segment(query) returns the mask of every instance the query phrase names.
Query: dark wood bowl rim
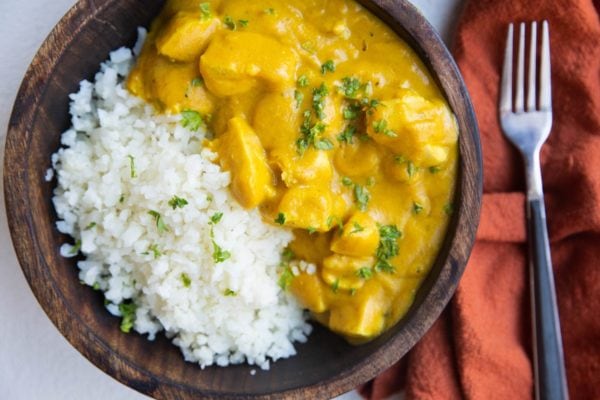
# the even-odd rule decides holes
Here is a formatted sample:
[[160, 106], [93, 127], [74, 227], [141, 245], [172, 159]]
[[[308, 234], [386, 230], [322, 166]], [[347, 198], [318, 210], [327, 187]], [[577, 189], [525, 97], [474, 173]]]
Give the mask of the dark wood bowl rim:
[[[413, 312], [405, 324], [412, 334], [406, 335], [396, 334], [383, 346], [359, 363], [339, 373], [336, 377], [310, 386], [257, 396], [252, 398], [325, 398], [341, 394], [370, 379], [397, 361], [421, 338], [438, 317], [453, 294], [466, 265], [474, 239], [479, 219], [482, 184], [482, 163], [477, 124], [468, 93], [455, 63], [438, 35], [416, 8], [405, 0], [358, 0], [378, 16], [398, 21], [419, 47], [426, 50], [425, 61], [434, 76], [437, 71], [439, 83], [451, 103], [458, 118], [460, 130], [460, 152], [459, 201], [453, 220], [454, 236], [447, 241], [448, 254], [442, 270], [423, 300], [423, 306]], [[95, 18], [99, 11], [118, 0], [87, 0], [76, 3], [60, 21], [42, 45], [29, 67], [18, 94], [10, 121], [5, 145], [4, 186], [7, 216], [13, 244], [22, 269], [33, 292], [45, 312], [59, 330], [76, 349], [105, 372], [125, 384], [145, 394], [159, 394], [168, 398], [193, 398], [197, 397], [244, 398], [249, 396], [241, 395], [200, 392], [196, 388], [178, 383], [160, 376], [152, 376], [133, 361], [117, 353], [118, 362], [107, 362], [107, 358], [115, 355], [104, 340], [89, 329], [75, 313], [70, 321], [60, 320], [57, 315], [64, 312], [60, 305], [65, 303], [64, 295], [56, 290], [53, 297], [33, 283], [33, 278], [44, 266], [44, 260], [38, 256], [40, 248], [36, 239], [32, 213], [22, 218], [14, 211], [23, 206], [23, 202], [27, 197], [22, 185], [29, 177], [25, 161], [41, 96], [47, 85], [46, 80], [39, 78], [49, 76], [71, 42], [91, 19]], [[156, 382], [152, 390], [137, 381], [140, 375]], [[64, 25], [71, 27], [70, 36], [65, 37]], [[133, 376], [131, 369], [139, 375]]]

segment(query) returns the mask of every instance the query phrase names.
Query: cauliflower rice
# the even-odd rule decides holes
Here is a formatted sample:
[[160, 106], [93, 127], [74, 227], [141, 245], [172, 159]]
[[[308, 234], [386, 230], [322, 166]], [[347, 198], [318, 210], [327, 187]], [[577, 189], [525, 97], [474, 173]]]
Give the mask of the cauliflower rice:
[[[70, 95], [72, 127], [62, 135], [61, 142], [64, 147], [52, 156], [53, 170], [47, 172], [46, 179], [58, 178], [53, 200], [58, 217], [57, 230], [73, 237], [76, 245], [63, 244], [61, 254], [67, 257], [81, 252], [86, 258], [78, 262], [80, 281], [104, 292], [108, 311], [122, 318], [121, 329], [127, 331], [131, 328], [153, 340], [158, 332], [163, 330], [181, 350], [186, 360], [202, 366], [236, 364], [244, 362], [268, 369], [270, 361], [295, 355], [294, 342], [305, 342], [311, 328], [301, 307], [278, 284], [282, 252], [293, 237], [290, 232], [263, 222], [257, 210], [248, 211], [239, 206], [228, 190], [230, 176], [215, 163], [217, 155], [201, 146], [207, 133], [201, 129], [193, 132], [181, 126], [180, 116], [158, 115], [150, 105], [131, 95], [122, 84], [134, 61], [131, 49], [123, 48], [112, 52], [95, 77], [95, 82], [81, 81], [79, 93]], [[302, 263], [291, 267], [294, 272], [315, 266]], [[139, 42], [133, 52], [139, 51]]]

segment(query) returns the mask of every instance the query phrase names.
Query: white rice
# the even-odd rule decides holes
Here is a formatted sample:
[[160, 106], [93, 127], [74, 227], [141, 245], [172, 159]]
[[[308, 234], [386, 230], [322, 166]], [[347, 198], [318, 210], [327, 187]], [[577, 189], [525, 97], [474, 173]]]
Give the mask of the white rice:
[[[123, 47], [113, 52], [95, 77], [95, 82], [81, 81], [79, 92], [71, 95], [70, 111], [73, 126], [62, 135], [61, 142], [64, 147], [51, 157], [58, 183], [53, 200], [59, 218], [58, 231], [73, 236], [85, 258], [78, 265], [82, 282], [104, 292], [108, 310], [115, 315], [121, 316], [118, 305], [130, 299], [137, 305], [133, 329], [152, 340], [161, 329], [182, 351], [187, 361], [196, 362], [201, 366], [237, 364], [244, 362], [268, 369], [270, 361], [295, 355], [293, 341], [305, 342], [311, 330], [302, 309], [289, 294], [282, 290], [277, 283], [282, 251], [293, 237], [291, 233], [263, 222], [258, 210], [247, 211], [239, 206], [228, 190], [230, 178], [215, 162], [216, 155], [200, 145], [207, 132], [191, 132], [181, 126], [179, 116], [156, 115], [152, 107], [125, 91], [122, 83], [134, 61], [132, 51]], [[225, 262], [215, 263], [213, 242], [232, 255]], [[187, 200], [188, 205], [174, 210], [167, 202], [176, 195]], [[158, 211], [166, 227], [162, 232], [150, 211]], [[73, 245], [65, 244], [60, 248], [62, 256], [73, 256]], [[214, 213], [223, 213], [222, 219], [216, 224], [209, 223]], [[314, 265], [298, 264], [294, 268], [314, 271]], [[54, 174], [47, 170], [46, 179], [51, 180]], [[132, 162], [136, 174], [132, 178]]]

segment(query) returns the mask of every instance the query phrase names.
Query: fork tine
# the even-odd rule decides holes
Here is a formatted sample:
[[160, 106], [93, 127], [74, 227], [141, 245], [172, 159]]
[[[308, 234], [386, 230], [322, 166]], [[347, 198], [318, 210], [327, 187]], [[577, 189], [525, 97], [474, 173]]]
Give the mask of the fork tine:
[[511, 22], [508, 27], [504, 60], [502, 80], [501, 85], [500, 108], [500, 112], [510, 112], [512, 109], [512, 79], [513, 71], [512, 73], [513, 55], [513, 25]]
[[540, 110], [546, 110], [550, 111], [552, 109], [551, 88], [551, 77], [549, 31], [548, 22], [545, 20], [542, 25], [543, 29], [542, 36], [542, 49], [541, 56], [540, 79]]
[[529, 60], [528, 92], [527, 97], [527, 112], [536, 111], [536, 72], [537, 38], [537, 22], [533, 21], [531, 25], [530, 47]]
[[517, 67], [517, 81], [515, 89], [516, 90], [515, 103], [515, 113], [524, 112], [524, 59], [525, 37], [525, 23], [521, 23], [519, 31], [519, 41]]

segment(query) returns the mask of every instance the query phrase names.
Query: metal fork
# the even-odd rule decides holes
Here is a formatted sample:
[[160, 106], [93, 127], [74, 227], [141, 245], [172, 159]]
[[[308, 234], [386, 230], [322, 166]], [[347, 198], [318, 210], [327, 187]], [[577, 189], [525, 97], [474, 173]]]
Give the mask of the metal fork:
[[529, 258], [534, 354], [534, 371], [536, 399], [567, 399], [568, 395], [561, 336], [546, 220], [539, 155], [541, 147], [549, 135], [552, 123], [552, 115], [549, 31], [547, 20], [542, 22], [542, 39], [539, 72], [539, 86], [537, 78], [537, 22], [531, 22], [526, 105], [525, 101], [525, 23], [520, 24], [515, 92], [513, 96], [513, 24], [509, 24], [506, 45], [499, 107], [500, 121], [505, 135], [521, 152], [525, 166], [527, 189], [527, 210], [529, 245]]

